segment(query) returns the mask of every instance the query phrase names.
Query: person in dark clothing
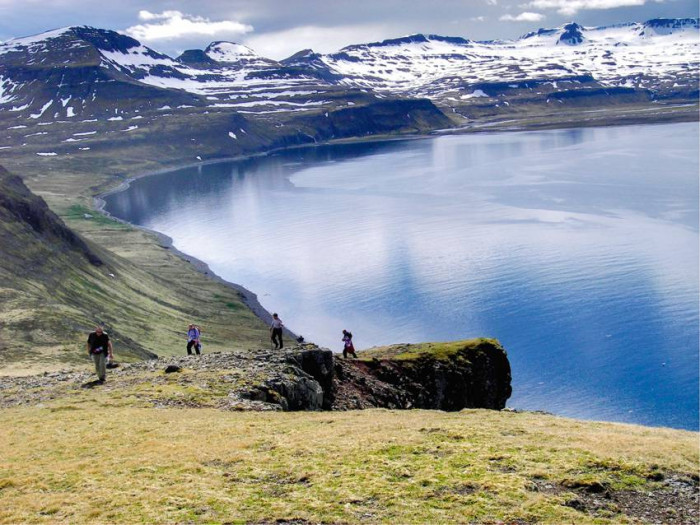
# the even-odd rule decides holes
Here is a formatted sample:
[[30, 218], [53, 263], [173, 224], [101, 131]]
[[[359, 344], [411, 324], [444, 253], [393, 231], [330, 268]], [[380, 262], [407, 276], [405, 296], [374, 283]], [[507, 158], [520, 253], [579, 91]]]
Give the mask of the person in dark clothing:
[[108, 335], [103, 331], [102, 327], [97, 326], [94, 332], [90, 333], [87, 342], [87, 349], [88, 353], [92, 358], [94, 362], [97, 375], [100, 382], [106, 381], [106, 364], [107, 358], [113, 359], [113, 350], [112, 345]]
[[200, 340], [201, 332], [198, 326], [190, 324], [188, 328], [187, 339], [188, 337], [187, 348], [187, 354], [192, 356], [192, 348], [194, 347], [196, 354], [200, 356], [200, 351], [201, 347]]
[[346, 330], [343, 330], [343, 336], [342, 340], [344, 343], [343, 355], [346, 359], [349, 353], [355, 358], [357, 358], [352, 340], [352, 333]]
[[277, 313], [273, 313], [273, 317], [272, 322], [270, 328], [271, 335], [271, 339], [275, 346], [275, 349], [283, 349], [283, 341], [282, 337], [284, 325]]

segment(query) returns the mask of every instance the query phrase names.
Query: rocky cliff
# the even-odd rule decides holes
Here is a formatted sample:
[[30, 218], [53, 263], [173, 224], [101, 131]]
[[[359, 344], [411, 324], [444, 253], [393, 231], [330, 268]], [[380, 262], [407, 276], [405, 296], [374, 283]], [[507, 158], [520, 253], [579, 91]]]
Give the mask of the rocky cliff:
[[511, 372], [507, 354], [498, 341], [491, 339], [476, 339], [447, 343], [430, 343], [411, 345], [395, 345], [361, 353], [358, 360], [336, 359], [334, 409], [346, 409], [375, 407], [436, 409], [452, 411], [468, 408], [503, 409], [511, 393]]
[[309, 410], [323, 409], [342, 410], [378, 407], [397, 409], [417, 408], [456, 411], [466, 408], [504, 409], [511, 392], [511, 372], [507, 354], [498, 341], [484, 338], [457, 342], [396, 345], [359, 353], [360, 359], [344, 359], [334, 355], [328, 350], [307, 346], [289, 352], [282, 360], [286, 365], [283, 374], [277, 374], [246, 394], [249, 398], [278, 405], [285, 410]]
[[82, 387], [106, 389], [150, 406], [207, 407], [226, 410], [285, 411], [365, 409], [373, 407], [438, 409], [452, 411], [468, 408], [503, 409], [511, 391], [510, 367], [505, 351], [496, 340], [477, 339], [450, 343], [430, 343], [418, 345], [399, 345], [378, 351], [361, 353], [358, 360], [341, 359], [329, 350], [308, 344], [281, 351], [258, 349], [156, 359], [140, 363], [124, 364], [110, 371], [106, 385], [93, 385], [94, 374], [90, 372], [60, 372], [14, 379], [4, 378], [1, 384], [23, 394], [4, 397], [0, 388], [0, 407], [35, 403], [73, 395]]

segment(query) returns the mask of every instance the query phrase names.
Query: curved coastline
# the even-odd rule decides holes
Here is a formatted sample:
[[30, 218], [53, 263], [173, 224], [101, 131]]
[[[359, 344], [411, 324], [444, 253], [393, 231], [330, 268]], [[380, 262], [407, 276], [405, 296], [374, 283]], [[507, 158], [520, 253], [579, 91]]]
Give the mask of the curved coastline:
[[[642, 124], [635, 120], [624, 122], [603, 123], [597, 122], [565, 122], [555, 123], [551, 126], [512, 124], [520, 121], [516, 119], [498, 122], [485, 126], [476, 124], [453, 128], [434, 130], [427, 134], [418, 135], [361, 137], [329, 140], [277, 148], [241, 155], [211, 159], [177, 165], [146, 172], [129, 177], [116, 187], [100, 193], [93, 197], [93, 207], [95, 211], [111, 219], [149, 233], [155, 237], [160, 246], [170, 251], [193, 266], [196, 271], [238, 292], [249, 309], [267, 325], [272, 321], [272, 315], [259, 301], [257, 294], [241, 285], [224, 279], [213, 271], [207, 263], [174, 247], [172, 238], [161, 232], [131, 223], [113, 215], [105, 209], [106, 204], [105, 197], [127, 190], [134, 180], [188, 168], [231, 162], [236, 162], [265, 157], [278, 152], [309, 148], [315, 148], [339, 144], [389, 142], [400, 141], [423, 140], [450, 135], [505, 133], [514, 133], [572, 129], [584, 127], [608, 127], [638, 125]], [[646, 125], [663, 125], [673, 123], [663, 119], [641, 122]], [[296, 338], [297, 334], [285, 326], [285, 333], [290, 336]], [[698, 121], [698, 119], [682, 119], [680, 121]]]
[[[103, 197], [127, 189], [132, 181], [139, 177], [132, 177], [116, 189], [99, 195], [94, 198], [95, 210], [113, 220], [148, 233], [154, 236], [161, 247], [168, 250], [190, 264], [195, 270], [211, 279], [237, 291], [245, 304], [253, 313], [265, 323], [269, 325], [272, 320], [272, 314], [259, 303], [257, 294], [238, 284], [226, 280], [211, 270], [208, 264], [201, 260], [174, 247], [172, 238], [155, 230], [134, 224], [114, 216], [104, 209], [105, 203]], [[286, 335], [296, 338], [297, 334], [285, 327], [284, 330]], [[156, 173], [162, 173], [173, 170], [164, 170]], [[155, 172], [148, 175], [155, 175]]]
[[[105, 209], [106, 204], [105, 197], [121, 192], [126, 191], [135, 180], [187, 168], [233, 162], [265, 157], [280, 151], [291, 151], [296, 149], [311, 148], [353, 142], [363, 143], [401, 141], [408, 140], [422, 140], [432, 138], [438, 133], [443, 134], [452, 130], [440, 130], [428, 135], [414, 135], [398, 137], [376, 137], [372, 139], [363, 138], [359, 139], [326, 141], [310, 144], [298, 145], [282, 148], [275, 148], [257, 153], [199, 161], [142, 173], [129, 177], [116, 187], [101, 193], [93, 197], [93, 207], [95, 211], [113, 220], [148, 233], [154, 236], [161, 247], [170, 251], [185, 261], [191, 264], [195, 270], [211, 279], [237, 291], [241, 296], [245, 305], [259, 318], [268, 325], [272, 322], [272, 314], [260, 303], [257, 294], [239, 284], [224, 279], [213, 271], [207, 263], [193, 256], [174, 247], [172, 238], [161, 232], [129, 222], [113, 215]], [[284, 333], [296, 339], [299, 335], [285, 326]], [[502, 130], [489, 130], [489, 132], [496, 132]]]

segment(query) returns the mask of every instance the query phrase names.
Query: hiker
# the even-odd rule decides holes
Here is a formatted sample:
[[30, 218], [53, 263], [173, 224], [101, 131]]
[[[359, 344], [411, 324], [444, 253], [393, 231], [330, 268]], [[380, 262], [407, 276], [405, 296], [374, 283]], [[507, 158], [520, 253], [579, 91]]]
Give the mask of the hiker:
[[348, 354], [350, 354], [355, 358], [357, 358], [352, 340], [352, 333], [346, 330], [342, 330], [343, 336], [342, 341], [344, 342], [343, 357], [347, 358]]
[[108, 336], [103, 330], [101, 326], [97, 326], [94, 332], [90, 332], [87, 342], [87, 351], [94, 361], [95, 367], [99, 382], [102, 383], [106, 380], [106, 361], [108, 357], [110, 361], [113, 357], [113, 351], [112, 344]]
[[196, 354], [200, 355], [201, 344], [200, 343], [200, 338], [201, 332], [198, 326], [191, 323], [188, 328], [187, 339], [188, 337], [187, 348], [187, 354], [192, 356], [192, 348], [194, 347]]
[[271, 335], [271, 339], [275, 346], [275, 349], [283, 349], [283, 341], [282, 337], [284, 325], [277, 313], [273, 313], [272, 318], [273, 316], [272, 322], [270, 328]]

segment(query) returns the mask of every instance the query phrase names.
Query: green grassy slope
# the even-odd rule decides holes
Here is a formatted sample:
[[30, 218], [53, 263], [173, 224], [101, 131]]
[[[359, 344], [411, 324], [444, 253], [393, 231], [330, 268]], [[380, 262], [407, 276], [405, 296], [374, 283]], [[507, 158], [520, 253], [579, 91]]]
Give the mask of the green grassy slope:
[[211, 409], [152, 409], [131, 407], [117, 392], [101, 392], [81, 397], [50, 402], [41, 407], [5, 409], [0, 412], [0, 523], [491, 523], [694, 523], [697, 518], [697, 433], [603, 423], [588, 423], [535, 414], [471, 410], [455, 413], [377, 410], [325, 413], [286, 413], [224, 412]]
[[[62, 222], [41, 199], [29, 192], [21, 180], [0, 168], [0, 243], [2, 250], [0, 261], [0, 366], [6, 374], [55, 368], [83, 361], [84, 343], [88, 331], [97, 323], [103, 323], [114, 338], [116, 350], [122, 360], [139, 359], [153, 354], [164, 355], [184, 352], [183, 334], [189, 321], [201, 323], [205, 331], [205, 343], [210, 350], [258, 345], [267, 335], [266, 327], [244, 305], [238, 292], [209, 279], [176, 256], [161, 248], [147, 234], [99, 216], [85, 220], [82, 208], [68, 208], [69, 222], [81, 221], [89, 223], [84, 231], [97, 230], [108, 247], [110, 235], [120, 235], [124, 250], [107, 250], [92, 242], [87, 244]], [[140, 265], [134, 265], [128, 254], [145, 261]]]

